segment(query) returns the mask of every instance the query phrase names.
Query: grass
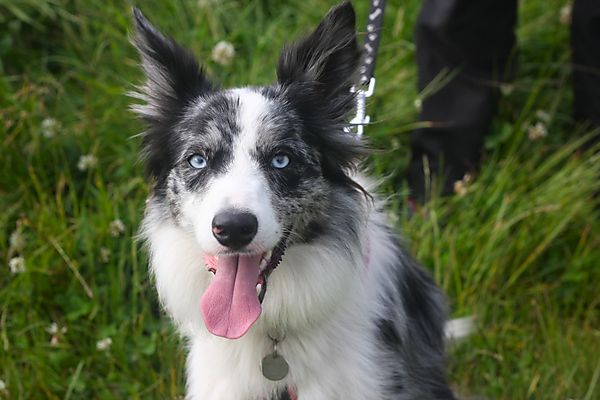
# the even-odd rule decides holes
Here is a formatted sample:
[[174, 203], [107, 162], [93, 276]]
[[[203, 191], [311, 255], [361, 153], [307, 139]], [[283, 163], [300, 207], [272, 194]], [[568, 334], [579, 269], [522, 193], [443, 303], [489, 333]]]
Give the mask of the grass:
[[[146, 271], [146, 255], [134, 238], [142, 214], [147, 189], [136, 154], [141, 126], [126, 109], [130, 101], [123, 94], [142, 79], [135, 52], [128, 43], [131, 4], [119, 1], [79, 0], [0, 0], [0, 210], [0, 362], [1, 398], [19, 399], [140, 398], [175, 398], [183, 393], [184, 352], [166, 317], [159, 310], [154, 290]], [[600, 189], [600, 156], [577, 151], [587, 131], [569, 120], [571, 100], [567, 25], [559, 24], [559, 11], [565, 0], [523, 0], [520, 5], [518, 74], [512, 84], [504, 87], [499, 114], [487, 139], [485, 160], [479, 174], [466, 184], [466, 194], [445, 199], [435, 198], [409, 220], [403, 207], [406, 190], [399, 179], [408, 157], [407, 136], [416, 123], [414, 45], [412, 30], [421, 1], [410, 0], [388, 5], [378, 71], [378, 86], [368, 110], [376, 122], [365, 131], [376, 147], [387, 150], [369, 160], [370, 170], [384, 179], [382, 190], [390, 199], [390, 214], [403, 231], [413, 252], [430, 270], [448, 295], [455, 317], [475, 313], [479, 321], [477, 334], [449, 348], [449, 377], [459, 393], [501, 399], [600, 399], [600, 273], [600, 228], [596, 196]], [[274, 78], [274, 67], [281, 44], [314, 26], [330, 4], [317, 0], [206, 1], [141, 1], [137, 2], [151, 19], [194, 50], [214, 79], [226, 85], [270, 83]], [[211, 48], [221, 39], [234, 43], [237, 54], [231, 65], [222, 68], [210, 59]], [[535, 141], [528, 139], [528, 128], [541, 120], [548, 128], [548, 136]], [[23, 257], [26, 271], [14, 275], [7, 266], [14, 257]], [[98, 162], [86, 169], [78, 168], [81, 156], [91, 154]], [[359, 26], [364, 26], [367, 4], [358, 4]], [[98, 341], [108, 338], [113, 342], [106, 350], [97, 350]]]

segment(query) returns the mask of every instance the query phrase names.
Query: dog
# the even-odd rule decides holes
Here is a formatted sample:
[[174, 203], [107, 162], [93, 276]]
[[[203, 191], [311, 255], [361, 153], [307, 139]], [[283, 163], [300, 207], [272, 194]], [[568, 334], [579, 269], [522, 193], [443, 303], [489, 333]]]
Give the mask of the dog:
[[351, 89], [361, 57], [356, 37], [354, 8], [348, 1], [332, 8], [312, 33], [283, 48], [276, 70], [278, 80], [270, 86], [220, 89], [208, 79], [191, 53], [157, 30], [138, 9], [134, 9], [135, 32], [132, 40], [141, 57], [141, 65], [147, 80], [133, 95], [142, 101], [132, 107], [145, 123], [141, 150], [151, 186], [141, 231], [149, 249], [151, 270], [161, 303], [190, 347], [187, 359], [187, 398], [197, 400], [270, 400], [296, 398], [304, 400], [454, 399], [444, 375], [444, 324], [447, 314], [444, 297], [429, 275], [407, 254], [386, 218], [382, 203], [375, 195], [376, 185], [359, 170], [359, 163], [366, 153], [366, 145], [344, 130], [355, 101]]

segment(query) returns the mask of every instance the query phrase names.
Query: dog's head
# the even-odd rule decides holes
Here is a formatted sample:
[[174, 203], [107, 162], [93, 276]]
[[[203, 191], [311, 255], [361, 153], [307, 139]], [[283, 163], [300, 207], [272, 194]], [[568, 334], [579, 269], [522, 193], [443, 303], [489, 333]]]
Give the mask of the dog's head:
[[142, 57], [142, 66], [148, 80], [136, 95], [145, 102], [133, 108], [148, 125], [143, 137], [143, 153], [148, 173], [154, 182], [153, 197], [167, 206], [174, 221], [192, 234], [208, 260], [207, 264], [217, 273], [203, 300], [205, 320], [214, 333], [229, 337], [241, 336], [249, 325], [245, 320], [256, 317], [256, 303], [232, 317], [209, 317], [223, 312], [239, 299], [222, 297], [222, 292], [231, 291], [234, 296], [249, 297], [254, 289], [258, 275], [270, 253], [290, 230], [298, 238], [323, 216], [329, 193], [333, 188], [353, 193], [361, 188], [347, 175], [363, 152], [360, 142], [344, 131], [354, 99], [350, 90], [360, 57], [355, 35], [355, 13], [350, 3], [344, 3], [331, 10], [311, 34], [283, 49], [277, 68], [277, 83], [267, 87], [252, 87], [223, 90], [216, 88], [207, 78], [191, 53], [153, 27], [138, 9], [134, 10], [136, 30], [134, 42]]

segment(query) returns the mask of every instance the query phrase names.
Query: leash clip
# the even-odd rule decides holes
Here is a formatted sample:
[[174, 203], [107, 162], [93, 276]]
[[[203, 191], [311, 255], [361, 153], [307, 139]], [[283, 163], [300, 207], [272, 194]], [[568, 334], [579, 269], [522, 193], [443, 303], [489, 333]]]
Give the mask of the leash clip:
[[366, 114], [366, 98], [373, 96], [376, 81], [375, 77], [371, 77], [366, 90], [364, 89], [365, 85], [358, 86], [354, 86], [350, 89], [352, 93], [356, 93], [356, 114], [350, 121], [348, 126], [343, 129], [348, 133], [353, 133], [358, 139], [361, 139], [364, 131], [364, 125], [369, 124], [370, 120], [370, 116]]

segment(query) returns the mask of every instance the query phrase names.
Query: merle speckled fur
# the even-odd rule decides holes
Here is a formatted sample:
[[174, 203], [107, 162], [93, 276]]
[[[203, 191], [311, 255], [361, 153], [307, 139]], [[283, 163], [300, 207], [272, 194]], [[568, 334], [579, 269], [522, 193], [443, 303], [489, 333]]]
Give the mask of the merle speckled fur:
[[[380, 251], [389, 255], [378, 263], [388, 272], [374, 296], [382, 307], [377, 317], [374, 341], [378, 341], [378, 371], [361, 371], [365, 374], [382, 374], [386, 386], [373, 399], [454, 399], [445, 379], [443, 329], [447, 315], [443, 296], [429, 275], [406, 253], [393, 232], [379, 219], [384, 213], [378, 209], [376, 217], [369, 217], [368, 210], [375, 205], [364, 199], [368, 192], [355, 177], [358, 163], [366, 152], [365, 145], [343, 131], [354, 104], [354, 96], [350, 91], [361, 56], [357, 43], [353, 7], [347, 2], [335, 7], [311, 34], [283, 48], [277, 68], [277, 81], [271, 86], [245, 88], [241, 91], [217, 89], [206, 77], [190, 52], [156, 30], [138, 10], [134, 10], [136, 33], [133, 41], [140, 53], [147, 82], [133, 95], [145, 103], [133, 107], [148, 125], [143, 136], [142, 152], [153, 187], [146, 218], [147, 231], [158, 230], [162, 226], [178, 225], [189, 233], [191, 224], [184, 219], [185, 199], [208, 190], [213, 180], [226, 174], [234, 162], [234, 144], [242, 134], [240, 110], [242, 95], [260, 94], [265, 100], [250, 156], [252, 162], [258, 165], [267, 183], [270, 202], [280, 225], [293, 228], [289, 246], [327, 243], [333, 253], [352, 261], [360, 258], [365, 246], [364, 227], [368, 218], [376, 237], [387, 244]], [[290, 160], [290, 167], [283, 170], [273, 169], [270, 164], [275, 154], [286, 154]], [[200, 153], [207, 161], [207, 167], [201, 170], [190, 168], [189, 158]], [[273, 399], [288, 399], [282, 388], [274, 386], [268, 395]], [[152, 232], [144, 234], [151, 239]]]

